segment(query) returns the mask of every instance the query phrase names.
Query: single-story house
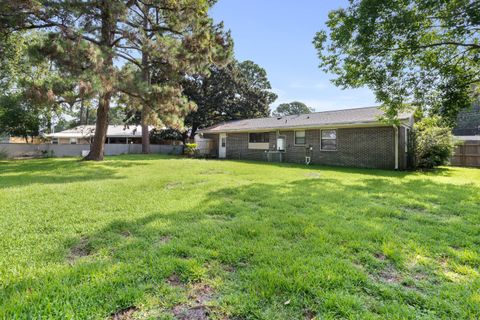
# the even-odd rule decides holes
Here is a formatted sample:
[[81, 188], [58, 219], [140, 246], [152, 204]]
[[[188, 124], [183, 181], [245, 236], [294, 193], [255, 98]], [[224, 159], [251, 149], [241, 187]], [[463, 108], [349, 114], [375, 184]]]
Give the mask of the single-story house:
[[[93, 138], [95, 129], [95, 125], [82, 125], [74, 128], [55, 133], [48, 134], [46, 136], [52, 144], [90, 144]], [[123, 125], [109, 125], [107, 131], [106, 144], [141, 144], [142, 134], [142, 130], [141, 126], [129, 125], [131, 126]], [[149, 127], [149, 131], [154, 130], [153, 126]]]
[[404, 113], [399, 115], [399, 125], [391, 125], [379, 120], [384, 114], [382, 110], [377, 107], [366, 107], [353, 109], [330, 111], [296, 115], [239, 120], [221, 123], [200, 131], [200, 135], [205, 139], [211, 139], [213, 143], [211, 154], [221, 158], [320, 164], [372, 168], [395, 169], [406, 169], [409, 163], [408, 154], [408, 138], [414, 122], [413, 112]]

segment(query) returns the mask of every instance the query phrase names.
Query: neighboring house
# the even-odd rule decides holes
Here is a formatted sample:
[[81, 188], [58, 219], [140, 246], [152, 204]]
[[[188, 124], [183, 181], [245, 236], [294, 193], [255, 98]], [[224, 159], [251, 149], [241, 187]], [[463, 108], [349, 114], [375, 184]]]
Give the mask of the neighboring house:
[[[95, 125], [84, 125], [59, 132], [46, 135], [46, 136], [52, 144], [90, 144], [94, 136]], [[141, 144], [142, 134], [142, 130], [141, 126], [113, 125], [109, 125], [107, 131], [106, 144]], [[153, 131], [153, 125], [148, 129]]]
[[277, 117], [240, 120], [223, 123], [201, 130], [201, 135], [205, 138], [212, 139], [215, 147], [210, 151], [220, 158], [307, 163], [356, 167], [395, 169], [407, 169], [409, 161], [408, 153], [408, 137], [414, 121], [413, 112], [399, 115], [400, 125], [389, 125], [380, 121], [384, 113], [377, 107], [362, 108]]

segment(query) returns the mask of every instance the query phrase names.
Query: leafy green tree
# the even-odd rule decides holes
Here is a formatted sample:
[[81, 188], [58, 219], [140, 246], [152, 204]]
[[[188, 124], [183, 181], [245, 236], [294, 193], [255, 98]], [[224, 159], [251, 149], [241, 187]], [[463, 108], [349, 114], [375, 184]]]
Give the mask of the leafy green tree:
[[[181, 87], [171, 85], [167, 86], [156, 83], [154, 87], [149, 84], [148, 77], [152, 78], [149, 69], [155, 64], [166, 64], [166, 68], [157, 68], [170, 73], [161, 76], [167, 77], [179, 71], [198, 72], [202, 67], [206, 68], [205, 61], [214, 62], [214, 57], [222, 55], [220, 48], [228, 43], [219, 27], [213, 25], [212, 21], [208, 16], [208, 9], [216, 1], [179, 0], [175, 1], [165, 0], [129, 1], [125, 0], [99, 1], [12, 1], [2, 2], [0, 9], [0, 33], [31, 29], [43, 29], [49, 32], [49, 57], [60, 65], [68, 66], [71, 73], [77, 73], [87, 80], [98, 96], [98, 103], [95, 134], [90, 154], [85, 159], [90, 160], [102, 160], [111, 101], [117, 91], [121, 90], [141, 100], [143, 105], [149, 108], [158, 107], [157, 114], [149, 113], [152, 118], [142, 122], [160, 120], [165, 123], [180, 123], [180, 119], [194, 107], [181, 96]], [[119, 72], [115, 66], [114, 60], [121, 64], [127, 62], [139, 67], [141, 76]], [[140, 47], [140, 62], [137, 56]]]
[[301, 102], [295, 101], [293, 102], [280, 104], [273, 113], [273, 115], [278, 116], [296, 115], [301, 114], [306, 114], [314, 112], [314, 109], [309, 107], [305, 104]]
[[450, 127], [444, 125], [444, 123], [440, 117], [436, 116], [435, 117], [425, 118], [415, 124], [414, 129], [414, 138], [416, 166], [419, 168], [431, 168], [442, 165], [448, 164], [453, 154], [454, 146], [453, 137]]
[[[48, 132], [52, 126], [52, 119], [59, 117], [66, 105], [73, 106], [77, 97], [74, 91], [77, 86], [66, 73], [60, 73], [50, 61], [34, 49], [40, 45], [44, 39], [44, 34], [36, 32], [10, 34], [8, 42], [1, 43], [9, 47], [4, 50], [5, 55], [0, 58], [0, 68], [3, 72], [0, 81], [1, 90], [0, 94], [4, 101], [9, 101], [9, 114], [20, 114], [20, 110], [31, 112], [27, 122], [33, 123], [32, 119], [34, 115], [40, 117], [37, 122], [43, 126], [32, 131]], [[15, 131], [13, 127], [14, 122], [9, 122], [9, 133]], [[20, 121], [18, 123], [19, 128], [25, 128], [25, 124]], [[22, 104], [17, 100], [23, 99]]]
[[46, 51], [50, 59], [56, 61], [58, 65], [64, 65], [69, 67], [71, 72], [80, 72], [93, 83], [101, 84], [96, 87], [99, 98], [95, 135], [91, 151], [86, 159], [93, 160], [102, 160], [105, 139], [107, 128], [108, 111], [110, 106], [110, 100], [114, 93], [114, 86], [116, 78], [114, 65], [115, 53], [118, 37], [122, 37], [121, 30], [118, 26], [120, 17], [126, 13], [127, 6], [125, 2], [116, 0], [110, 1], [51, 1], [41, 0], [37, 1], [10, 1], [2, 2], [0, 13], [0, 33], [13, 33], [23, 30], [41, 29], [49, 33], [49, 41], [45, 43], [50, 50]]
[[42, 118], [39, 109], [32, 106], [25, 102], [24, 97], [20, 94], [11, 94], [9, 95], [0, 96], [0, 135], [8, 135], [12, 136], [23, 137], [28, 144], [28, 137], [32, 138], [39, 135], [40, 129], [46, 123], [42, 123]]
[[440, 114], [447, 123], [452, 124], [460, 110], [470, 105], [479, 93], [480, 75], [480, 4], [477, 0], [446, 1], [417, 0], [349, 0], [349, 7], [331, 11], [327, 23], [329, 32], [321, 31], [317, 33], [313, 42], [318, 52], [321, 68], [336, 75], [333, 83], [343, 88], [354, 88], [366, 86], [373, 90], [378, 101], [382, 103], [387, 112], [387, 116], [392, 119], [408, 105], [421, 106], [432, 114]]
[[271, 86], [267, 78], [265, 70], [250, 60], [239, 63], [235, 61], [224, 67], [211, 66], [209, 76], [196, 75], [187, 77], [183, 83], [184, 91], [187, 97], [197, 105], [197, 109], [189, 114], [185, 119], [185, 124], [190, 130], [189, 137], [193, 138], [199, 128], [204, 128], [223, 121], [236, 120], [240, 119], [264, 117], [270, 114], [270, 104], [274, 102], [277, 96], [271, 90]]

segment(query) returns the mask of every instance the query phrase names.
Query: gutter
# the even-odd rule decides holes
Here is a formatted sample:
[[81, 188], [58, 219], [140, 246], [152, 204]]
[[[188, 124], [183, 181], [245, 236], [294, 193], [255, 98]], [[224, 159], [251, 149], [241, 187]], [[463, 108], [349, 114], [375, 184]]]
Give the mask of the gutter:
[[398, 170], [399, 168], [399, 154], [398, 150], [399, 146], [399, 130], [397, 125], [393, 125], [395, 137], [395, 170]]
[[306, 125], [289, 126], [281, 127], [272, 127], [252, 128], [228, 129], [219, 130], [215, 129], [211, 130], [207, 129], [199, 130], [198, 133], [214, 134], [223, 133], [235, 133], [254, 132], [277, 131], [301, 130], [318, 129], [322, 129], [335, 128], [333, 129], [342, 128], [349, 128], [378, 127], [388, 127], [389, 125], [385, 123], [379, 122], [355, 122], [351, 123], [324, 124], [304, 126]]

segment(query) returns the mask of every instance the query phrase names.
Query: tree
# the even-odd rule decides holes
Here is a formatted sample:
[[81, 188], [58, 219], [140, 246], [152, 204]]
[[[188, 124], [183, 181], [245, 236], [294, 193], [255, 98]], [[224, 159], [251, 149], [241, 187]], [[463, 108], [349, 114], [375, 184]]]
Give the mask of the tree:
[[92, 148], [86, 159], [91, 160], [102, 160], [107, 127], [108, 112], [111, 98], [114, 93], [116, 74], [114, 65], [115, 53], [119, 40], [124, 37], [121, 31], [119, 20], [121, 16], [125, 15], [129, 2], [116, 0], [108, 1], [52, 1], [41, 0], [37, 1], [9, 1], [3, 2], [0, 12], [0, 33], [13, 33], [23, 30], [41, 29], [48, 32], [50, 41], [46, 44], [50, 46], [49, 59], [57, 60], [59, 65], [68, 64], [70, 70], [85, 73], [92, 82], [101, 84], [97, 87], [99, 99], [95, 133]]
[[295, 102], [288, 103], [284, 103], [279, 105], [273, 114], [273, 115], [278, 116], [296, 115], [301, 114], [306, 114], [314, 112], [314, 109], [309, 107], [303, 103], [302, 102], [294, 101]]
[[416, 166], [419, 168], [431, 168], [442, 165], [448, 164], [453, 154], [454, 147], [453, 138], [450, 127], [444, 125], [444, 122], [437, 116], [435, 117], [425, 118], [415, 124], [414, 128], [415, 140], [414, 138]]
[[[41, 29], [48, 32], [49, 40], [46, 52], [57, 64], [68, 66], [71, 73], [77, 73], [87, 80], [98, 96], [98, 103], [95, 133], [91, 150], [85, 160], [102, 160], [108, 121], [108, 114], [112, 98], [119, 89], [141, 100], [146, 107], [157, 107], [157, 114], [149, 115], [154, 120], [160, 120], [167, 124], [178, 124], [183, 116], [194, 107], [182, 95], [179, 85], [165, 85], [149, 86], [146, 77], [153, 60], [157, 60], [157, 64], [166, 64], [171, 72], [163, 75], [164, 78], [173, 75], [180, 70], [187, 72], [198, 72], [207, 67], [205, 62], [214, 62], [215, 58], [224, 55], [220, 47], [229, 47], [230, 41], [225, 38], [220, 26], [214, 26], [208, 15], [208, 9], [215, 1], [180, 0], [176, 1], [164, 0], [139, 1], [134, 0], [90, 1], [5, 1], [0, 4], [0, 34], [10, 34], [23, 30]], [[137, 74], [126, 74], [117, 70], [113, 61], [121, 64], [127, 62], [139, 67], [142, 77]], [[135, 54], [141, 47], [141, 59], [148, 58], [141, 64]], [[144, 8], [147, 8], [156, 8], [151, 13]], [[137, 15], [141, 18], [138, 21], [131, 18]]]
[[452, 124], [459, 110], [471, 105], [479, 92], [480, 76], [480, 9], [479, 2], [474, 0], [451, 1], [411, 0], [351, 0], [348, 8], [335, 10], [329, 13], [327, 24], [330, 32], [322, 31], [317, 33], [313, 42], [318, 52], [321, 68], [336, 75], [333, 83], [343, 88], [353, 88], [367, 86], [373, 90], [378, 101], [382, 103], [388, 117], [392, 119], [409, 105], [420, 106], [431, 113], [441, 115], [447, 123]]
[[[67, 72], [60, 72], [51, 61], [45, 58], [37, 49], [45, 39], [44, 34], [37, 32], [29, 32], [27, 33], [18, 33], [10, 35], [8, 41], [1, 43], [6, 46], [1, 50], [6, 54], [0, 58], [0, 68], [3, 72], [0, 81], [0, 96], [8, 109], [3, 124], [8, 127], [0, 128], [0, 130], [6, 130], [11, 134], [17, 133], [23, 137], [29, 126], [29, 135], [39, 131], [48, 132], [52, 126], [52, 119], [59, 117], [68, 104], [71, 109], [76, 102], [77, 96], [75, 89], [79, 88]], [[19, 115], [18, 129], [8, 116]], [[34, 116], [39, 117], [36, 122], [32, 120]], [[30, 113], [27, 118], [23, 113]], [[85, 90], [81, 90], [85, 95]]]
[[[120, 89], [124, 94], [129, 95], [131, 104], [137, 105], [141, 110], [142, 140], [142, 150], [145, 154], [150, 152], [149, 125], [176, 127], [180, 129], [183, 125], [183, 118], [196, 106], [184, 98], [179, 82], [183, 74], [190, 73], [205, 74], [212, 63], [223, 64], [230, 58], [232, 45], [229, 34], [224, 33], [222, 24], [214, 25], [207, 13], [212, 1], [196, 1], [186, 0], [174, 2], [151, 1], [134, 1], [123, 22], [127, 27], [125, 31], [128, 35], [121, 43], [119, 55], [126, 58], [130, 62], [123, 70], [123, 80], [120, 84]], [[141, 56], [137, 60], [134, 56]]]
[[277, 96], [271, 90], [271, 86], [267, 78], [265, 70], [250, 60], [239, 63], [237, 61], [233, 61], [225, 67], [211, 66], [209, 76], [194, 75], [185, 78], [183, 82], [184, 91], [186, 96], [197, 105], [197, 110], [193, 111], [185, 118], [185, 125], [190, 128], [189, 137], [193, 139], [198, 129], [210, 126], [223, 121], [263, 117], [270, 115], [270, 104], [274, 102]]
[[11, 94], [9, 95], [0, 96], [0, 134], [4, 134], [14, 136], [23, 137], [28, 144], [28, 137], [32, 138], [39, 135], [40, 127], [46, 124], [41, 122], [42, 118], [38, 109], [26, 103], [21, 94]]

